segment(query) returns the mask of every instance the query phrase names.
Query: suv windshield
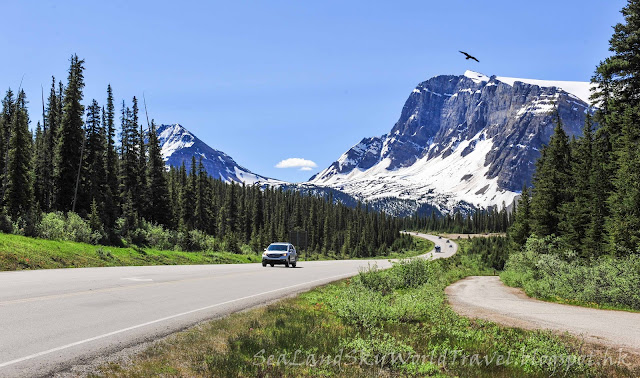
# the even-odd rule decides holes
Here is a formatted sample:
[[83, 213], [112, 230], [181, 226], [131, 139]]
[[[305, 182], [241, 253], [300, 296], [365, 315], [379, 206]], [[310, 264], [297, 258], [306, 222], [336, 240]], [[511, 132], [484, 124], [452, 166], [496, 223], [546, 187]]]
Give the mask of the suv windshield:
[[288, 246], [286, 245], [273, 244], [268, 247], [268, 251], [286, 251], [288, 250]]

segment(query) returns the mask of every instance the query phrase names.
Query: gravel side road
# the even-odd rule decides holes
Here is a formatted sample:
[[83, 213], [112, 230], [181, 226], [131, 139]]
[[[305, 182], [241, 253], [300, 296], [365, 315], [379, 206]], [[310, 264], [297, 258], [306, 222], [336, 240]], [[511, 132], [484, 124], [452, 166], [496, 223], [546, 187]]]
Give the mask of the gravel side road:
[[620, 348], [631, 353], [640, 353], [640, 313], [596, 309], [546, 302], [530, 298], [520, 289], [508, 287], [501, 282], [498, 276], [472, 276], [459, 281], [447, 287], [445, 291], [452, 308], [461, 315], [488, 320], [509, 326], [530, 329], [546, 329], [568, 333], [581, 337], [586, 341], [603, 345], [616, 349]]

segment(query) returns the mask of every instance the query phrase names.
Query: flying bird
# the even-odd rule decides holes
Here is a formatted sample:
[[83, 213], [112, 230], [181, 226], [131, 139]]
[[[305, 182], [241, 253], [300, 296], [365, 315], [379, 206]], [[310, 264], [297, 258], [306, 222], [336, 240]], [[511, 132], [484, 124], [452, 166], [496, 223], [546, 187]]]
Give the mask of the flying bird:
[[476, 61], [477, 62], [479, 62], [479, 60], [473, 56], [472, 56], [465, 52], [461, 51], [458, 51], [461, 53], [465, 55], [466, 57], [465, 59], [467, 60], [472, 59]]

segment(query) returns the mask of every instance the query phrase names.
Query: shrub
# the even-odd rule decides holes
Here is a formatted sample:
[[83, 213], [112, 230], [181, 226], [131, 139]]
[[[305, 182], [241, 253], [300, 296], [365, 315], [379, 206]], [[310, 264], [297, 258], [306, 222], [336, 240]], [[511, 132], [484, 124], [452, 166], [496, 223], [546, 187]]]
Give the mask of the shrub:
[[7, 233], [11, 233], [13, 230], [13, 224], [10, 217], [8, 216], [4, 210], [5, 209], [0, 209], [0, 232]]
[[392, 281], [395, 276], [391, 276], [388, 271], [380, 271], [376, 265], [372, 265], [366, 270], [360, 270], [358, 275], [353, 280], [354, 285], [359, 285], [369, 290], [382, 293], [384, 295], [388, 294], [396, 287], [396, 283]]
[[69, 212], [66, 216], [60, 212], [44, 214], [41, 221], [37, 224], [36, 231], [37, 236], [45, 239], [71, 241], [95, 244], [102, 238], [101, 234], [92, 230], [88, 222], [75, 213]]
[[91, 228], [88, 222], [86, 221], [77, 214], [72, 212], [68, 212], [65, 227], [65, 232], [67, 235], [68, 240], [93, 244], [96, 244], [98, 240], [100, 240], [101, 236], [98, 232], [94, 232]]
[[163, 250], [168, 250], [172, 249], [175, 245], [175, 233], [165, 229], [160, 225], [148, 224], [147, 229], [147, 239], [149, 246], [155, 248]]
[[558, 247], [558, 239], [551, 237], [543, 238], [531, 237], [527, 242], [523, 251], [512, 254], [505, 265], [505, 270], [501, 275], [502, 280], [508, 285], [522, 287], [528, 295], [545, 299], [553, 299], [560, 298], [565, 300], [586, 303], [593, 303], [609, 306], [622, 306], [634, 309], [640, 309], [640, 294], [637, 290], [640, 285], [640, 256], [635, 255], [619, 258], [604, 256], [591, 261], [578, 258], [574, 251]]
[[38, 236], [45, 239], [56, 240], [65, 240], [65, 216], [60, 212], [53, 212], [45, 214], [37, 227], [37, 232]]
[[397, 278], [397, 288], [416, 288], [428, 282], [429, 279], [432, 273], [433, 264], [429, 260], [418, 258], [406, 259], [396, 263], [396, 267], [393, 271]]

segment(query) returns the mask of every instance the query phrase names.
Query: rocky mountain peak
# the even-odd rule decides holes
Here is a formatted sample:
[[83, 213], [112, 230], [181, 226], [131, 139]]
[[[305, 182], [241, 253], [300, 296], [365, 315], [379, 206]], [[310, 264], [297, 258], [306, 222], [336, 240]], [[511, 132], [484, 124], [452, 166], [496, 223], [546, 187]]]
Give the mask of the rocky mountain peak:
[[460, 203], [478, 207], [493, 206], [512, 201], [524, 184], [530, 183], [535, 161], [543, 144], [547, 143], [553, 131], [552, 111], [557, 107], [568, 135], [580, 135], [586, 112], [591, 111], [588, 103], [589, 83], [573, 82], [558, 82], [490, 76], [467, 70], [463, 75], [443, 75], [434, 77], [417, 85], [409, 95], [397, 121], [389, 133], [378, 137], [365, 138], [346, 152], [329, 167], [310, 179], [310, 183], [340, 189], [362, 200], [376, 200], [382, 198], [412, 199], [418, 206], [422, 203], [438, 203], [443, 210]]

